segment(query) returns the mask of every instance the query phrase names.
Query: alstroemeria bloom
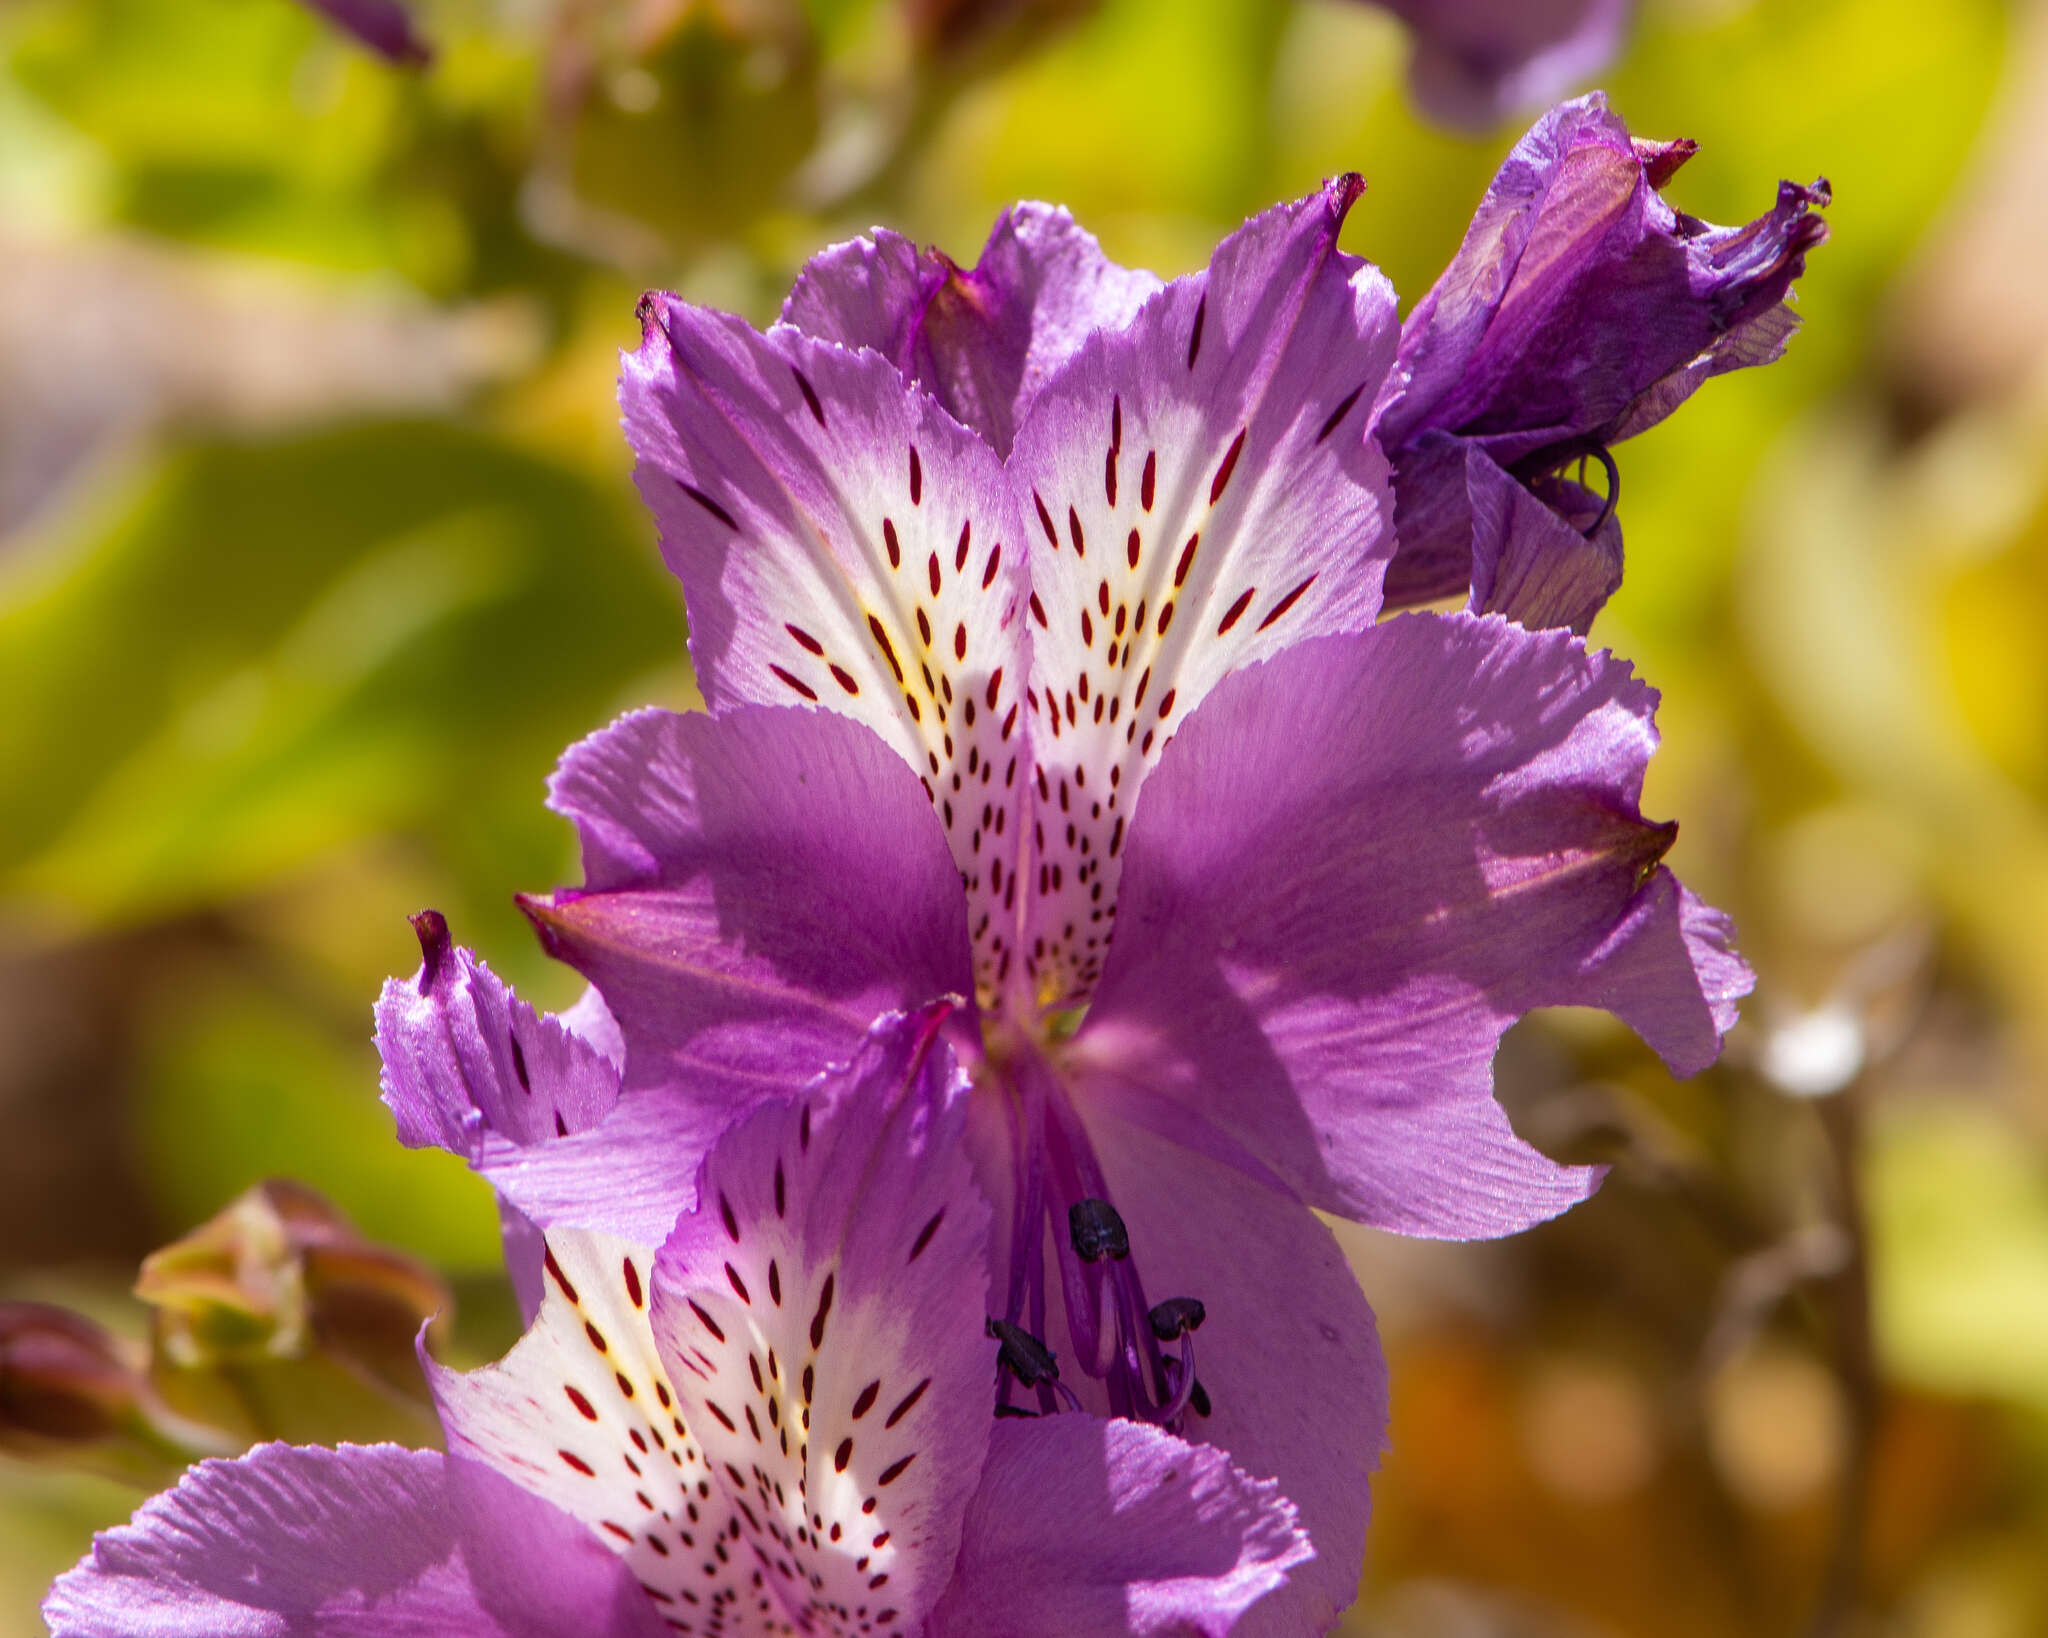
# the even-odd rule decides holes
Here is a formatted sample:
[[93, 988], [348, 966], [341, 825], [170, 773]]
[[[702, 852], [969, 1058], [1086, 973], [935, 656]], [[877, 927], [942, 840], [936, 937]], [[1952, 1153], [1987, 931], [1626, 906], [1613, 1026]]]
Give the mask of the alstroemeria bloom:
[[[1779, 358], [1797, 322], [1786, 297], [1827, 228], [1816, 210], [1829, 202], [1828, 186], [1781, 183], [1774, 209], [1741, 228], [1718, 228], [1674, 210], [1658, 193], [1696, 148], [1691, 142], [1636, 142], [1597, 93], [1553, 109], [1516, 145], [1489, 189], [1454, 260], [1407, 320], [1378, 435], [1394, 460], [1398, 551], [1386, 577], [1387, 604], [1399, 608], [1470, 590], [1471, 607], [1583, 631], [1622, 578], [1622, 550], [1610, 446], [1656, 425], [1712, 376]], [[1564, 474], [1592, 458], [1608, 467], [1605, 499]]]
[[[545, 1293], [535, 1325], [501, 1364], [464, 1375], [428, 1363], [449, 1454], [371, 1446], [330, 1451], [270, 1445], [239, 1461], [203, 1463], [57, 1583], [44, 1610], [56, 1638], [209, 1632], [354, 1638], [451, 1633], [539, 1638], [649, 1638], [664, 1631], [762, 1638], [786, 1635], [1219, 1633], [1312, 1551], [1276, 1490], [1158, 1429], [1083, 1416], [993, 1425], [987, 1411], [998, 1346], [985, 1335], [987, 1204], [977, 1197], [961, 1142], [968, 1086], [938, 1035], [947, 1006], [880, 1021], [847, 1065], [796, 1097], [771, 1100], [712, 1147], [698, 1177], [672, 1181], [698, 1200], [661, 1249], [558, 1225], [546, 1230]], [[480, 1087], [453, 1048], [412, 1058], [431, 1094], [460, 1120], [459, 1086]], [[561, 1092], [558, 1060], [493, 1080], [495, 1089], [545, 1105]], [[526, 1034], [540, 1021], [505, 997]]]
[[952, 992], [976, 998], [948, 1026], [975, 1080], [968, 1115], [979, 1183], [995, 1204], [991, 1314], [1020, 1344], [1000, 1405], [1057, 1412], [1022, 1347], [1051, 1347], [1081, 1405], [1186, 1432], [1281, 1485], [1318, 1550], [1241, 1630], [1295, 1633], [1327, 1625], [1353, 1594], [1385, 1418], [1384, 1373], [1369, 1310], [1315, 1207], [1412, 1234], [1497, 1235], [1555, 1214], [1597, 1182], [1521, 1144], [1491, 1096], [1490, 1061], [1503, 1030], [1532, 1006], [1587, 1003], [1619, 1012], [1682, 1072], [1710, 1061], [1747, 980], [1724, 926], [1658, 864], [1673, 834], [1637, 812], [1654, 698], [1623, 666], [1570, 636], [1467, 615], [1377, 622], [1391, 538], [1386, 463], [1367, 426], [1396, 347], [1393, 296], [1378, 272], [1335, 248], [1353, 177], [1233, 233], [1202, 273], [1145, 292], [1057, 212], [1014, 212], [971, 274], [880, 237], [820, 257], [771, 331], [656, 295], [623, 379], [627, 429], [690, 615], [692, 652], [711, 715], [634, 714], [569, 753], [551, 796], [581, 830], [586, 885], [530, 906], [547, 942], [598, 986], [626, 1041], [624, 1093], [608, 1122], [647, 1142], [666, 1120], [685, 1150], [809, 1064], [844, 1060], [875, 1015]]
[[1417, 102], [1432, 116], [1451, 124], [1480, 130], [1542, 106], [1598, 75], [1616, 55], [1632, 9], [1631, 0], [1368, 0], [1401, 18], [1412, 31], [1413, 51], [1408, 80]]

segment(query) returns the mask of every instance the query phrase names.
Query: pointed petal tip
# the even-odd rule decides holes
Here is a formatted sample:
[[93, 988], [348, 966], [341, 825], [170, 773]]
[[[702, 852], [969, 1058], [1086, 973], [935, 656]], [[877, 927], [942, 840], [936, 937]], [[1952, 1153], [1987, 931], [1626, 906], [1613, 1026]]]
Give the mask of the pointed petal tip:
[[452, 950], [452, 939], [445, 917], [438, 910], [427, 908], [409, 918], [421, 948], [423, 962], [418, 987], [423, 995], [438, 985], [447, 968], [447, 962]]

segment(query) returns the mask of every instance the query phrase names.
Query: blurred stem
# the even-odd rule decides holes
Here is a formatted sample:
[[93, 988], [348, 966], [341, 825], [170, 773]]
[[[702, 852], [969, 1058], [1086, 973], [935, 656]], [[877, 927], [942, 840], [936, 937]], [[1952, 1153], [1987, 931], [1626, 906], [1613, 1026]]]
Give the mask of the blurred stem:
[[1810, 1638], [1840, 1638], [1852, 1628], [1860, 1600], [1873, 1447], [1878, 1407], [1878, 1385], [1872, 1335], [1867, 1225], [1860, 1174], [1862, 1115], [1858, 1085], [1853, 1084], [1838, 1095], [1818, 1100], [1818, 1112], [1831, 1160], [1841, 1228], [1847, 1240], [1847, 1255], [1827, 1288], [1837, 1373], [1848, 1413], [1847, 1446], [1842, 1467], [1831, 1553], [1809, 1630]]

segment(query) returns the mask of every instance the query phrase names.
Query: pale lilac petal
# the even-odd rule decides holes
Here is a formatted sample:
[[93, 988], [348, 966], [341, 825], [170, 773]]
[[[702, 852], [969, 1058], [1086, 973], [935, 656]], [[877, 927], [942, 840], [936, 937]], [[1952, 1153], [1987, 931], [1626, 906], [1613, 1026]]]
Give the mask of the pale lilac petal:
[[1184, 730], [1152, 781], [1133, 837], [1115, 956], [1076, 1050], [1122, 1080], [1126, 1114], [1223, 1153], [1234, 1142], [1315, 1205], [1397, 1231], [1463, 1237], [1510, 1232], [1562, 1210], [1595, 1185], [1591, 1170], [1556, 1166], [1515, 1138], [1490, 1092], [1490, 1060], [1506, 1026], [1536, 1005], [1602, 1006], [1622, 1016], [1682, 1075], [1713, 1060], [1749, 975], [1728, 950], [1726, 923], [1692, 907], [1660, 860], [1676, 831], [1637, 812], [1655, 697], [1620, 663], [1559, 632], [1529, 633], [1495, 618], [1408, 616], [1358, 636], [1318, 640], [1231, 679]]
[[189, 1471], [176, 1488], [146, 1502], [130, 1524], [101, 1534], [80, 1566], [57, 1581], [43, 1609], [54, 1638], [405, 1638], [554, 1638], [571, 1631], [599, 1638], [656, 1638], [665, 1631], [648, 1600], [582, 1526], [489, 1475], [436, 1454], [383, 1446], [327, 1450], [268, 1445], [237, 1461], [207, 1461]]
[[1186, 714], [1232, 668], [1316, 633], [1364, 628], [1377, 614], [1383, 566], [1392, 551], [1385, 462], [1364, 427], [1391, 361], [1395, 327], [1392, 291], [1378, 271], [1336, 249], [1340, 224], [1363, 184], [1346, 176], [1305, 199], [1258, 216], [1220, 245], [1207, 271], [1166, 286], [1123, 330], [1093, 335], [1035, 399], [1009, 464], [1032, 547], [1032, 751], [1037, 760], [1036, 876], [1027, 883], [1025, 989], [1036, 1003], [1085, 997], [1107, 944], [1126, 820], [1145, 772]]
[[[854, 1050], [877, 1014], [972, 990], [962, 884], [917, 779], [870, 730], [829, 712], [737, 707], [719, 718], [638, 712], [570, 750], [553, 780], [551, 802], [578, 824], [588, 885], [529, 907], [551, 952], [573, 963], [600, 988], [631, 1044], [626, 1073], [633, 1106], [652, 1090], [674, 1100], [665, 1116], [638, 1110], [630, 1120], [677, 1122], [668, 1158], [687, 1180], [715, 1132], [763, 1096], [786, 1097]], [[561, 1154], [591, 1153], [609, 1140], [602, 1134]], [[546, 1209], [515, 1190], [525, 1210]]]
[[463, 1374], [422, 1358], [452, 1454], [483, 1466], [576, 1520], [623, 1563], [665, 1615], [685, 1619], [727, 1600], [752, 1617], [763, 1615], [763, 1597], [751, 1584], [753, 1564], [726, 1546], [738, 1517], [687, 1422], [657, 1352], [648, 1317], [654, 1250], [603, 1234], [558, 1228], [549, 1233], [543, 1301], [532, 1328], [500, 1363]]
[[[1148, 1303], [1186, 1295], [1204, 1303], [1208, 1317], [1193, 1337], [1197, 1378], [1209, 1395], [1210, 1415], [1189, 1414], [1183, 1436], [1226, 1452], [1234, 1466], [1256, 1480], [1275, 1480], [1317, 1552], [1313, 1562], [1293, 1567], [1284, 1587], [1263, 1598], [1236, 1632], [1278, 1638], [1325, 1630], [1355, 1595], [1370, 1512], [1370, 1478], [1379, 1461], [1387, 1425], [1387, 1374], [1372, 1313], [1333, 1235], [1302, 1203], [1253, 1174], [1241, 1155], [1236, 1165], [1124, 1120], [1115, 1088], [1091, 1077], [1077, 1083], [1076, 1098], [1131, 1242], [1131, 1265], [1142, 1274]], [[1049, 1332], [1068, 1347], [1063, 1319], [1055, 1317]], [[1062, 1378], [1082, 1387], [1085, 1379], [1070, 1369]]]
[[[867, 724], [913, 769], [941, 818], [976, 921], [1001, 911], [1003, 894], [989, 861], [1014, 859], [1022, 784], [1016, 777], [1026, 665], [1024, 545], [997, 455], [877, 355], [850, 351], [781, 325], [764, 337], [740, 321], [657, 295], [643, 302], [644, 343], [624, 361], [621, 390], [638, 485], [659, 520], [663, 554], [684, 585], [695, 673], [714, 712], [745, 704], [813, 703]], [[993, 965], [1004, 949], [1000, 933], [980, 941], [979, 959]]]
[[1503, 119], [1542, 106], [1599, 73], [1615, 57], [1631, 11], [1630, 0], [1372, 0], [1407, 21], [1414, 33], [1409, 82], [1418, 103], [1438, 120], [1469, 129], [1486, 131]]
[[401, 0], [303, 0], [306, 5], [388, 60], [411, 66], [424, 65], [432, 59], [432, 51], [413, 24], [410, 8]]
[[783, 310], [783, 320], [821, 338], [880, 352], [1004, 456], [1009, 453], [1017, 428], [1043, 382], [1096, 330], [1121, 328], [1161, 283], [1154, 275], [1117, 266], [1063, 208], [1023, 202], [1000, 216], [975, 268], [964, 271], [936, 250], [920, 254], [909, 240], [878, 229], [871, 238], [833, 247], [806, 266]]
[[503, 1257], [523, 1326], [530, 1326], [538, 1313], [544, 1293], [543, 1268], [545, 1244], [540, 1227], [501, 1194], [497, 1202]]
[[[489, 1134], [515, 1145], [531, 1144], [591, 1125], [617, 1101], [619, 1077], [616, 1061], [554, 1017], [535, 1014], [469, 950], [454, 946], [444, 919], [433, 910], [414, 918], [424, 962], [414, 980], [388, 980], [376, 1008], [376, 1042], [383, 1063], [382, 1096], [396, 1118], [400, 1140], [410, 1147], [441, 1146], [475, 1163]], [[586, 1007], [583, 1017], [594, 1022], [599, 1013]]]
[[1005, 1422], [995, 1427], [982, 1483], [967, 1512], [957, 1573], [932, 1622], [932, 1638], [1136, 1638], [1193, 1633], [1222, 1638], [1243, 1612], [1316, 1554], [1276, 1485], [1252, 1480], [1212, 1447], [1192, 1446], [1151, 1426], [1061, 1414], [1029, 1423]]
[[762, 1108], [727, 1132], [705, 1162], [697, 1210], [681, 1219], [656, 1264], [653, 1331], [680, 1403], [715, 1472], [743, 1482], [741, 1547], [762, 1559], [793, 1617], [865, 1607], [878, 1631], [917, 1631], [953, 1570], [964, 1510], [979, 1478], [992, 1420], [994, 1345], [985, 1335], [987, 1205], [976, 1191], [960, 1135], [969, 1086], [941, 1036], [944, 1008], [882, 1022], [852, 1065], [801, 1101]]
[[[499, 1193], [502, 1216], [515, 1217], [536, 1235], [564, 1228], [588, 1230], [658, 1246], [679, 1213], [694, 1203], [696, 1175], [700, 1160], [737, 1111], [750, 1106], [751, 1096], [727, 1103], [680, 1088], [652, 1087], [633, 1091], [598, 1125], [551, 1142], [522, 1147], [488, 1140], [477, 1168]], [[516, 1289], [539, 1300], [537, 1241], [507, 1231], [506, 1241]], [[784, 1090], [793, 1091], [803, 1083], [797, 1078]]]

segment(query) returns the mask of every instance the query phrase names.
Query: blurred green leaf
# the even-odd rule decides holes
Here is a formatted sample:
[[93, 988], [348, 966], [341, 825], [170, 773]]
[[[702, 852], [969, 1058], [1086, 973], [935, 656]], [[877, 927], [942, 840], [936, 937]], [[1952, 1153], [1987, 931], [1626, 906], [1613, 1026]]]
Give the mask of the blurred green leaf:
[[107, 532], [47, 566], [42, 584], [0, 606], [0, 687], [16, 704], [0, 723], [0, 779], [19, 795], [0, 815], [0, 882], [9, 892], [101, 924], [171, 914], [266, 886], [349, 842], [391, 829], [421, 837], [441, 867], [485, 901], [549, 877], [562, 857], [565, 829], [539, 808], [540, 785], [561, 747], [602, 720], [632, 678], [681, 652], [680, 604], [652, 549], [647, 525], [580, 476], [481, 434], [442, 424], [361, 426], [288, 443], [214, 446], [170, 459]]

